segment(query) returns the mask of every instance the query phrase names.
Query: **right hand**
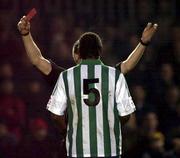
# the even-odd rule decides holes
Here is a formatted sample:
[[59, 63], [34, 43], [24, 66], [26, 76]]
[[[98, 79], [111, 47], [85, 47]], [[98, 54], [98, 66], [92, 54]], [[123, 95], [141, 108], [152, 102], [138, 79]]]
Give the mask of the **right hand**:
[[154, 23], [156, 24], [153, 24], [149, 22], [145, 28], [142, 34], [141, 40], [145, 43], [149, 43], [156, 32], [158, 28], [158, 24]]
[[20, 33], [21, 34], [23, 35], [29, 33], [30, 31], [30, 23], [27, 19], [26, 16], [23, 16], [18, 23], [17, 26]]

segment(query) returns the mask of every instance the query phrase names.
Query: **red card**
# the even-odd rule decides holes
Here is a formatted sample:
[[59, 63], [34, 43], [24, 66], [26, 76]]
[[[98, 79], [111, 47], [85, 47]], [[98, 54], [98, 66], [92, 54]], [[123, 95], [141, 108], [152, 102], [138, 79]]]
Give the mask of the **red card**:
[[35, 8], [31, 9], [33, 10], [30, 10], [26, 17], [29, 22], [34, 16], [35, 16], [37, 12]]

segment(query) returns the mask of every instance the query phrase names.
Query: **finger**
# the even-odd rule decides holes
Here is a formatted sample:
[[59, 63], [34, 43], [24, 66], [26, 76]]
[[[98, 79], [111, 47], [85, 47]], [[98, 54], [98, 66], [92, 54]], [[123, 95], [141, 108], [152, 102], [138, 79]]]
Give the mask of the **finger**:
[[27, 30], [29, 30], [30, 26], [31, 25], [28, 25], [24, 28]]
[[24, 16], [20, 19], [23, 21], [28, 22], [28, 20], [26, 16]]
[[149, 22], [146, 27], [146, 29], [150, 29], [152, 27], [152, 23], [150, 22]]
[[18, 26], [22, 28], [26, 27], [27, 23], [26, 25], [26, 22], [20, 21], [18, 24]]
[[156, 24], [154, 24], [152, 28], [152, 31], [153, 33], [157, 31], [158, 25]]
[[19, 27], [20, 32], [21, 31], [26, 29], [26, 27]]
[[159, 25], [155, 23], [153, 26], [154, 29], [157, 30], [158, 26]]
[[25, 15], [21, 18], [26, 19], [26, 16]]
[[154, 24], [151, 30], [151, 36], [153, 36], [157, 30], [158, 26], [157, 24]]
[[19, 28], [22, 29], [26, 28], [26, 25], [25, 25], [20, 22], [18, 25]]
[[20, 21], [22, 25], [26, 25], [28, 23], [24, 20], [22, 20]]

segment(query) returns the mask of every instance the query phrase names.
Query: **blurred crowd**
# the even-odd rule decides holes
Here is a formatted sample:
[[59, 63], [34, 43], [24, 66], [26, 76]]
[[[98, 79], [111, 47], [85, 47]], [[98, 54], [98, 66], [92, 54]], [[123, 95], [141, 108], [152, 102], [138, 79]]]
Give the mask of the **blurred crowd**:
[[56, 158], [63, 157], [65, 152], [63, 147], [64, 141], [62, 137], [54, 127], [49, 114], [46, 110], [46, 104], [53, 88], [47, 81], [45, 77], [31, 64], [26, 55], [21, 38], [17, 30], [17, 21], [33, 7], [37, 9], [37, 15], [32, 19], [31, 28], [32, 34], [44, 57], [52, 60], [59, 65], [63, 67], [68, 68], [74, 64], [71, 54], [72, 45], [84, 31], [93, 31], [98, 33], [103, 40], [104, 50], [102, 56], [104, 63], [113, 66], [118, 62], [125, 60], [138, 43], [143, 29], [149, 21], [158, 23], [159, 27], [158, 32], [144, 54], [142, 59], [133, 71], [126, 75], [127, 81], [136, 106], [137, 110], [127, 125], [123, 129], [123, 154], [125, 158], [180, 158], [180, 53], [180, 23], [179, 19], [180, 15], [178, 8], [179, 2], [175, 0], [97, 0], [75, 0], [48, 0], [44, 1], [20, 0], [13, 1], [7, 0], [0, 0], [0, 158]]

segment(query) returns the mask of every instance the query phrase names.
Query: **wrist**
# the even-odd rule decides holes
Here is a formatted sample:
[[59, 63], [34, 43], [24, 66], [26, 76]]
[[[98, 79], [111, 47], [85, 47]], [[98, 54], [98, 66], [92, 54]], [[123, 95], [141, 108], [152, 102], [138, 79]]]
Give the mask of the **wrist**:
[[21, 33], [21, 36], [27, 36], [31, 33], [29, 32], [25, 33]]
[[140, 42], [143, 46], [148, 46], [150, 44], [150, 40], [149, 42], [144, 42], [142, 39], [141, 37]]

